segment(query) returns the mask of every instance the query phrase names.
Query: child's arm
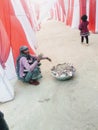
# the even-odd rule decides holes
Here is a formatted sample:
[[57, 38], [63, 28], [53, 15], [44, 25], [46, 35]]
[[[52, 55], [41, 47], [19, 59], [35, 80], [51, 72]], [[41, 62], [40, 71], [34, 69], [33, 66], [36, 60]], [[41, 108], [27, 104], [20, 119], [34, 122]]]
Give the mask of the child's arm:
[[82, 24], [79, 25], [79, 29], [81, 32], [82, 28]]

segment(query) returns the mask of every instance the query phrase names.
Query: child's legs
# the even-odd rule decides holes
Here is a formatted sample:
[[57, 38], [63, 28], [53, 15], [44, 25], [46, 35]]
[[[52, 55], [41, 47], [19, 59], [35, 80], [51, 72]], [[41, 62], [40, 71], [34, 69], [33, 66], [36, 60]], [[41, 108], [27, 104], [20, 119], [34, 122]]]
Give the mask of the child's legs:
[[86, 42], [88, 45], [88, 36], [85, 36]]
[[84, 36], [81, 36], [81, 42], [84, 42]]

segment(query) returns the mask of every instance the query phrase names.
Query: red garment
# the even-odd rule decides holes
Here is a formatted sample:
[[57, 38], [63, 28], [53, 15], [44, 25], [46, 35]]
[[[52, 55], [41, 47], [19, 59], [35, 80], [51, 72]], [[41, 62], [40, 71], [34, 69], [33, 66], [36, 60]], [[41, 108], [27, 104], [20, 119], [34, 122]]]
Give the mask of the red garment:
[[88, 36], [89, 34], [88, 26], [89, 22], [87, 21], [82, 21], [79, 26], [80, 34], [82, 36]]

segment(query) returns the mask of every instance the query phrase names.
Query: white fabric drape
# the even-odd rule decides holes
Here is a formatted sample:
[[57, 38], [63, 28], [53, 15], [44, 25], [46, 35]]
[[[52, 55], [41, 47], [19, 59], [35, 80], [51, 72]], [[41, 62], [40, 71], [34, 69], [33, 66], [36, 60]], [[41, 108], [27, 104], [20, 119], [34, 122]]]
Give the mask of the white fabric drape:
[[79, 7], [79, 0], [74, 0], [74, 4], [75, 8], [74, 7], [73, 14], [74, 14], [73, 17], [72, 24], [72, 28], [77, 28], [78, 23], [79, 25], [79, 19], [80, 21], [79, 16], [80, 18]]
[[12, 101], [10, 100], [14, 99], [14, 88], [10, 83], [6, 76], [5, 71], [3, 70], [1, 66], [0, 67], [0, 103], [5, 103], [3, 102]]

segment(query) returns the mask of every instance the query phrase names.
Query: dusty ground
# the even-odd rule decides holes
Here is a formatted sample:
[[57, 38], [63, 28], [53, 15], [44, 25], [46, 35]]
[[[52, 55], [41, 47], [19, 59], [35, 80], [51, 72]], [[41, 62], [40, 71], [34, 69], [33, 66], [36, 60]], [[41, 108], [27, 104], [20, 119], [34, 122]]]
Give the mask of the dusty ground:
[[[0, 110], [5, 113], [5, 117], [8, 123], [11, 130], [98, 130], [98, 34], [91, 34], [89, 38], [90, 42], [90, 46], [82, 45], [81, 46], [79, 32], [77, 29], [72, 29], [64, 25], [64, 23], [54, 22], [52, 21], [42, 25], [41, 31], [37, 32], [38, 45], [39, 47], [37, 53], [42, 53], [47, 56], [48, 56], [52, 59], [52, 63], [46, 61], [42, 61], [41, 71], [42, 70], [43, 77], [40, 81], [40, 85], [36, 87], [31, 85], [24, 84], [20, 82], [15, 79], [11, 81], [15, 90], [15, 99], [9, 103], [0, 104]], [[75, 77], [73, 79], [66, 81], [58, 81], [54, 79], [51, 75], [50, 71], [53, 66], [59, 63], [63, 63], [65, 62], [72, 63], [76, 69]]]

